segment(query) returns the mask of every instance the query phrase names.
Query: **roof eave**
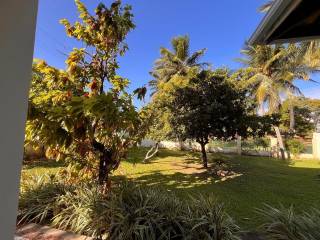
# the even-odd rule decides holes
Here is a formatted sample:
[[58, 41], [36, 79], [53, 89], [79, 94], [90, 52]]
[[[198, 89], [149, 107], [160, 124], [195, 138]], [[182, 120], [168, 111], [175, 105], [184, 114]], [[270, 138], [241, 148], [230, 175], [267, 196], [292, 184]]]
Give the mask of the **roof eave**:
[[[272, 34], [277, 28], [286, 18], [299, 4], [302, 0], [277, 0], [272, 6], [259, 25], [255, 31], [252, 35], [248, 42], [250, 45], [263, 44], [268, 44], [273, 42], [268, 38], [272, 35]], [[283, 39], [276, 42], [284, 42], [287, 40]]]

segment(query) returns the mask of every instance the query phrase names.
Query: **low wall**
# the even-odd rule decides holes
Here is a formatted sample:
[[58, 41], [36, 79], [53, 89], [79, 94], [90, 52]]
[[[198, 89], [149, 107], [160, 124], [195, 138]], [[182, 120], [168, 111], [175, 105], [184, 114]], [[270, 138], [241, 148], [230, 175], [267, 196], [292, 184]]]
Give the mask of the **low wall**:
[[[297, 157], [297, 158], [302, 159], [315, 159], [313, 155], [314, 154], [303, 153], [301, 155], [300, 153]], [[297, 156], [292, 156], [295, 157]]]
[[[161, 148], [175, 150], [199, 151], [201, 150], [199, 144], [193, 141], [187, 141], [179, 143], [180, 142], [170, 141], [161, 141], [159, 144], [159, 148]], [[243, 155], [255, 156], [268, 157], [280, 157], [280, 152], [277, 153], [277, 149], [274, 145], [273, 147], [271, 147], [269, 151], [267, 150], [262, 150], [242, 149], [242, 151], [241, 151]], [[238, 154], [237, 147], [231, 147], [221, 148], [223, 147], [210, 146], [210, 144], [209, 143], [206, 147], [207, 152], [215, 153]], [[315, 159], [315, 156], [311, 154], [301, 154], [297, 156], [295, 156], [291, 153], [291, 158], [306, 159]], [[148, 139], [146, 139], [141, 142], [140, 146], [145, 147], [150, 147], [154, 146], [156, 142], [152, 140]], [[320, 134], [319, 136], [319, 145], [320, 143]], [[284, 156], [288, 157], [286, 152]], [[320, 153], [320, 145], [319, 147], [319, 155]], [[320, 160], [320, 155], [319, 158]]]
[[[197, 143], [193, 141], [187, 141], [179, 143], [180, 142], [170, 141], [161, 141], [159, 144], [159, 148], [169, 149], [174, 150], [181, 150], [179, 149], [190, 151], [200, 151], [200, 145]], [[236, 154], [239, 152], [238, 151], [237, 147], [228, 147], [224, 148], [215, 146], [210, 146], [209, 143], [206, 147], [207, 152], [216, 153]], [[263, 156], [267, 157], [271, 156], [271, 151], [242, 150], [242, 153], [245, 155], [259, 156]], [[154, 146], [156, 142], [152, 140], [148, 139], [146, 139], [141, 142], [140, 146], [145, 147], [150, 147]]]

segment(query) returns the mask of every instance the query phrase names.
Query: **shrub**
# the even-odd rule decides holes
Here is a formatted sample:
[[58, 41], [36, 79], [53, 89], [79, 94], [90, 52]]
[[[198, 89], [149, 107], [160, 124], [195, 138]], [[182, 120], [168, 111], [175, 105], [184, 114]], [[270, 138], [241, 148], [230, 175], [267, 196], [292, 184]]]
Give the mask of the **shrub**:
[[302, 153], [305, 147], [304, 147], [303, 143], [302, 143], [298, 140], [294, 139], [290, 139], [286, 141], [286, 146], [290, 153], [291, 153], [295, 155], [299, 155], [298, 154]]
[[242, 144], [242, 148], [249, 149], [257, 150], [262, 149], [267, 149], [270, 145], [270, 140], [267, 138], [255, 138], [251, 139], [248, 139], [243, 141]]
[[18, 223], [29, 222], [41, 223], [45, 223], [49, 222], [56, 213], [60, 211], [56, 203], [56, 199], [70, 189], [71, 187], [58, 182], [54, 181], [54, 179], [47, 176], [28, 178], [27, 185], [25, 181], [21, 183], [21, 191], [19, 201]]
[[110, 239], [148, 239], [152, 240], [163, 239], [182, 239], [186, 232], [186, 222], [183, 215], [184, 209], [182, 202], [177, 199], [173, 194], [156, 189], [135, 187], [131, 184], [127, 184], [122, 186], [118, 194], [113, 194], [110, 204]]
[[270, 140], [267, 138], [255, 138], [254, 140], [254, 144], [259, 147], [266, 148], [268, 148], [270, 145]]
[[262, 228], [269, 240], [320, 240], [320, 211], [317, 209], [312, 209], [311, 211], [298, 214], [294, 211], [293, 206], [287, 209], [281, 206], [279, 209], [266, 205], [265, 208], [258, 211], [265, 219], [266, 223], [262, 225]]
[[198, 239], [223, 240], [237, 240], [238, 227], [225, 212], [223, 206], [212, 197], [206, 198], [202, 196], [185, 201], [179, 199], [174, 195], [164, 190], [145, 187], [138, 187], [128, 183], [123, 183], [118, 187], [114, 187], [108, 195], [102, 194], [94, 184], [80, 184], [67, 187], [52, 180], [26, 188], [26, 192], [21, 195], [20, 202], [21, 213], [19, 217], [25, 221], [35, 221], [41, 223], [44, 218], [45, 222], [61, 229], [75, 231], [73, 232], [89, 235], [98, 239], [136, 240], [143, 239], [153, 240], [180, 239], [194, 240]]
[[106, 229], [108, 226], [105, 220], [108, 215], [106, 204], [108, 204], [108, 200], [106, 196], [102, 194], [98, 187], [93, 184], [88, 183], [84, 184], [78, 185], [76, 189], [72, 191], [69, 191], [61, 195], [56, 198], [56, 205], [62, 210], [52, 217], [52, 225], [60, 229], [65, 230], [70, 230], [77, 233], [92, 236], [101, 239], [106, 235]]
[[214, 197], [207, 197], [201, 196], [196, 199], [192, 199], [191, 204], [191, 208], [190, 215], [188, 219], [189, 223], [188, 224], [191, 228], [190, 239], [195, 239], [212, 240], [210, 239], [219, 240], [236, 240], [241, 239], [235, 233], [239, 232], [239, 227], [236, 225], [231, 217], [227, 215], [222, 204], [218, 203]]

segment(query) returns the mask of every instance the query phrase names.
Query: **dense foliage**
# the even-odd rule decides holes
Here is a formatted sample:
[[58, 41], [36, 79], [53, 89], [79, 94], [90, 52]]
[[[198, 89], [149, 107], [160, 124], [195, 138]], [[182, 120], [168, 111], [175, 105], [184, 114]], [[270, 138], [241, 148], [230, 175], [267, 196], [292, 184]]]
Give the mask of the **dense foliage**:
[[19, 217], [20, 222], [30, 222], [44, 223], [64, 229], [92, 236], [98, 239], [121, 239], [125, 240], [142, 239], [158, 240], [163, 239], [187, 239], [194, 240], [198, 239], [219, 240], [238, 240], [239, 227], [234, 222], [225, 212], [223, 206], [212, 197], [206, 198], [202, 196], [185, 201], [180, 200], [172, 194], [160, 189], [142, 188], [123, 182], [119, 187], [111, 189], [113, 194], [103, 195], [95, 185], [81, 184], [70, 186], [54, 178], [50, 180], [42, 178], [33, 182], [29, 181], [27, 186], [25, 186], [20, 198]]
[[[179, 199], [174, 195], [164, 190], [144, 187], [137, 187], [128, 183], [124, 183], [112, 189], [113, 194], [107, 195], [101, 194], [97, 185], [87, 184], [81, 184], [69, 185], [55, 177], [47, 178], [46, 177], [30, 179], [22, 184], [22, 192], [20, 198], [18, 220], [21, 223], [31, 222], [50, 225], [56, 227], [95, 237], [97, 239], [182, 239], [239, 240], [241, 231], [235, 223], [225, 212], [222, 204], [217, 202], [213, 196], [200, 196], [183, 201]], [[263, 218], [263, 225], [257, 230], [265, 235], [267, 239], [276, 240], [290, 239], [295, 240], [319, 240], [319, 223], [320, 213], [318, 209], [311, 209], [310, 211], [298, 212], [292, 208], [276, 208], [267, 206], [257, 211]]]
[[[310, 103], [308, 105], [308, 100], [303, 98], [302, 99], [297, 98], [293, 100], [286, 100], [282, 103], [280, 112], [281, 116], [280, 118], [281, 122], [280, 129], [281, 129], [283, 133], [300, 136], [301, 137], [305, 137], [311, 134], [315, 127], [314, 126], [313, 119], [313, 114]], [[294, 130], [292, 133], [290, 130], [290, 108], [293, 108], [294, 114], [294, 119], [295, 125]]]
[[190, 53], [190, 40], [188, 36], [179, 36], [172, 39], [171, 43], [172, 47], [172, 50], [165, 48], [160, 48], [160, 57], [155, 61], [154, 66], [151, 72], [152, 79], [149, 83], [152, 90], [152, 97], [151, 101], [148, 105], [148, 109], [151, 114], [153, 120], [149, 130], [148, 137], [156, 141], [172, 139], [179, 140], [175, 127], [171, 125], [170, 120], [172, 116], [171, 110], [168, 108], [168, 104], [173, 97], [176, 89], [187, 86], [190, 78], [200, 70], [209, 65], [206, 63], [200, 62], [200, 58], [204, 55], [206, 49], [203, 49]]
[[[294, 122], [295, 117], [294, 108], [291, 102], [297, 96], [301, 96], [302, 94], [300, 90], [296, 85], [295, 80], [299, 79], [309, 81], [310, 80], [310, 73], [317, 69], [315, 61], [312, 64], [305, 59], [311, 56], [311, 55], [306, 54], [305, 45], [303, 44], [291, 44], [285, 45], [278, 44], [274, 45], [266, 45], [248, 46], [242, 51], [244, 58], [239, 60], [246, 65], [246, 69], [241, 71], [244, 77], [240, 82], [239, 87], [251, 90], [249, 96], [254, 99], [255, 99], [258, 104], [260, 112], [263, 115], [267, 113], [279, 113], [281, 106], [283, 97], [289, 100], [290, 120], [289, 129], [291, 133], [294, 132], [295, 125]], [[282, 158], [285, 159], [285, 146], [283, 141], [281, 132], [278, 125], [273, 126], [278, 139], [278, 142]]]
[[305, 149], [305, 147], [303, 143], [297, 139], [294, 139], [293, 138], [286, 140], [286, 142], [285, 143], [288, 150], [288, 151], [296, 156], [302, 153]]
[[[74, 48], [66, 60], [67, 70], [59, 70], [42, 61], [36, 61], [33, 66], [33, 77], [29, 100], [29, 110], [26, 134], [26, 142], [39, 142], [49, 148], [49, 152], [54, 153], [56, 159], [63, 158], [73, 164], [73, 168], [77, 173], [76, 180], [79, 176], [90, 179], [98, 179], [99, 183], [106, 186], [108, 182], [108, 175], [119, 166], [120, 162], [126, 155], [127, 149], [138, 141], [144, 133], [141, 126], [143, 116], [138, 113], [133, 103], [132, 96], [126, 90], [129, 84], [129, 80], [116, 75], [116, 71], [119, 67], [117, 57], [124, 54], [128, 47], [125, 42], [128, 32], [134, 28], [130, 6], [121, 6], [121, 1], [116, 1], [108, 8], [103, 4], [99, 4], [95, 11], [95, 15], [91, 15], [80, 1], [76, 0], [80, 20], [73, 24], [69, 23], [66, 19], [60, 20], [66, 29], [67, 35], [83, 42], [85, 47], [80, 49]], [[145, 92], [137, 89], [137, 95]]]
[[225, 69], [218, 69], [215, 71], [207, 70], [201, 72], [191, 79], [188, 86], [176, 89], [174, 97], [172, 101], [169, 105], [172, 113], [172, 125], [176, 127], [178, 133], [182, 139], [192, 139], [200, 144], [203, 158], [203, 165], [207, 168], [207, 159], [205, 147], [210, 139], [216, 139], [227, 140], [235, 138], [238, 135], [245, 138], [249, 136], [264, 136], [265, 132], [270, 132], [271, 124], [276, 120], [265, 116], [263, 117], [256, 116], [252, 111], [255, 106], [246, 101], [246, 97], [245, 92], [238, 89], [229, 81], [229, 72]]
[[274, 240], [316, 240], [320, 239], [320, 228], [319, 224], [320, 218], [320, 211], [317, 209], [312, 209], [309, 211], [305, 211], [301, 213], [296, 212], [293, 207], [287, 208], [282, 207], [278, 208], [275, 208], [267, 205], [264, 209], [260, 209], [259, 212], [265, 219], [265, 224], [263, 224], [262, 228], [266, 235], [267, 239]]

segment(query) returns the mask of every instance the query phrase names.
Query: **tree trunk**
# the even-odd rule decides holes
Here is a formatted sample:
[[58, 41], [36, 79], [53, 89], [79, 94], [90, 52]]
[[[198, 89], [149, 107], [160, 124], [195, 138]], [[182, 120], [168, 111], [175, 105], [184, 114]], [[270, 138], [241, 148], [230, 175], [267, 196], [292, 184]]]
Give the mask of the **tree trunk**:
[[101, 153], [99, 161], [99, 162], [98, 183], [102, 189], [102, 193], [103, 191], [105, 193], [108, 189], [110, 184], [109, 173], [111, 172], [112, 168], [112, 151], [106, 148], [105, 147], [104, 145], [100, 143], [95, 140], [93, 140], [92, 145], [96, 151], [98, 151]]
[[182, 151], [184, 150], [184, 141], [183, 141], [180, 139], [178, 139], [179, 143], [179, 150]]
[[[155, 146], [152, 147], [147, 153], [143, 161], [143, 163], [146, 163], [153, 157], [158, 153], [159, 146], [159, 142], [156, 142]], [[153, 149], [154, 151], [152, 154]]]
[[204, 168], [208, 168], [208, 162], [205, 146], [207, 145], [204, 143], [199, 143], [201, 147], [202, 159]]
[[99, 166], [99, 170], [98, 181], [99, 185], [105, 187], [109, 184], [108, 182], [109, 180], [110, 166], [109, 166], [112, 160], [112, 155], [111, 151], [107, 150], [104, 150], [100, 158]]
[[289, 113], [290, 117], [290, 123], [289, 130], [290, 128], [290, 133], [294, 133], [295, 123], [295, 119], [294, 106], [290, 105]]
[[280, 130], [278, 126], [274, 126], [275, 131], [277, 138], [278, 143], [279, 145], [281, 156], [282, 159], [285, 160], [285, 152], [283, 140], [282, 136], [280, 132]]

